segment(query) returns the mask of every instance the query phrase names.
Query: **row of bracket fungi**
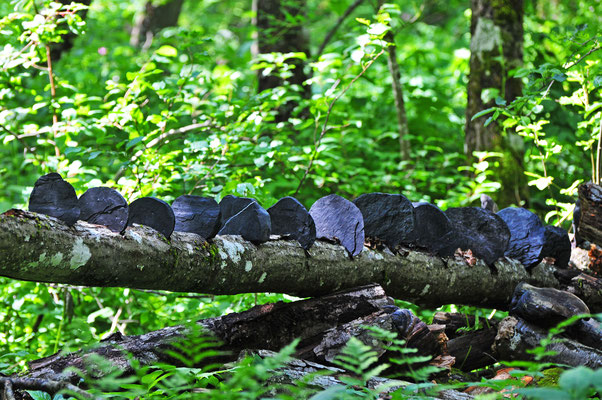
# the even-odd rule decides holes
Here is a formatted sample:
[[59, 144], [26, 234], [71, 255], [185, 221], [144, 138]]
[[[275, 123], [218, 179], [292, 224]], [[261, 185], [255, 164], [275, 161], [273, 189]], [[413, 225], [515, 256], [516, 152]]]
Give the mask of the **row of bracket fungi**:
[[421, 248], [443, 257], [453, 256], [458, 249], [471, 251], [474, 257], [482, 259], [490, 266], [502, 255], [518, 260], [527, 268], [535, 266], [545, 258], [552, 259], [558, 267], [568, 267], [571, 245], [567, 232], [561, 228], [543, 225], [538, 216], [523, 208], [510, 207], [495, 213], [495, 203], [487, 196], [482, 197], [482, 207], [448, 208], [445, 212], [432, 204], [424, 202], [413, 203], [401, 194], [372, 193], [361, 195], [352, 202], [335, 194], [318, 199], [308, 211], [299, 201], [292, 197], [284, 197], [266, 211], [255, 199], [227, 195], [218, 203], [212, 198], [189, 195], [180, 196], [170, 205], [155, 197], [142, 197], [128, 204], [121, 194], [112, 188], [102, 187], [91, 188], [78, 198], [73, 187], [57, 173], [50, 173], [37, 179], [29, 200], [29, 210], [55, 217], [72, 226], [77, 220], [107, 226], [111, 231], [124, 233], [126, 227], [135, 223], [153, 228], [169, 238], [173, 231], [192, 232], [206, 239], [219, 235], [240, 235], [245, 239], [255, 243], [268, 242], [271, 234], [296, 239], [306, 251], [318, 238], [337, 242], [344, 246], [352, 257], [362, 252], [366, 238], [374, 246], [385, 246], [394, 252], [402, 247]]

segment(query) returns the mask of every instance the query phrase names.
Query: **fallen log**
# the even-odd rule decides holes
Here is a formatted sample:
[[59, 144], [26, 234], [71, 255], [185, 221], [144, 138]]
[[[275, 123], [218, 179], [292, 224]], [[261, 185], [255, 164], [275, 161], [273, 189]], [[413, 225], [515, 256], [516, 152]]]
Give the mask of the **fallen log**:
[[[321, 376], [319, 375], [311, 379], [309, 384], [324, 389], [337, 385], [344, 385], [338, 376], [347, 373], [342, 369], [299, 359], [292, 359], [286, 364], [284, 368], [279, 369], [268, 381], [268, 383], [283, 384], [291, 384], [309, 375], [321, 371], [326, 371], [332, 375]], [[381, 394], [386, 394], [394, 392], [400, 388], [406, 387], [412, 383], [395, 379], [390, 379], [378, 377], [372, 377], [366, 383], [366, 388], [375, 389], [383, 388]], [[474, 396], [454, 390], [444, 389], [446, 390], [433, 390], [436, 394], [430, 395], [436, 397], [427, 397], [436, 400], [469, 400], [474, 398]], [[274, 356], [273, 352], [264, 350], [260, 350], [252, 353], [262, 358]]]
[[[222, 342], [221, 353], [199, 360], [196, 367], [217, 363], [233, 362], [241, 352], [256, 349], [278, 351], [296, 338], [300, 339], [293, 357], [302, 359], [303, 363], [317, 363], [332, 367], [332, 361], [351, 337], [358, 338], [375, 349], [379, 363], [391, 363], [390, 358], [400, 355], [387, 348], [386, 343], [369, 335], [366, 324], [397, 333], [399, 338], [423, 347], [418, 350], [430, 349], [426, 353], [434, 354], [447, 348], [450, 354], [457, 354], [457, 366], [465, 370], [510, 360], [529, 360], [534, 356], [526, 351], [538, 346], [548, 335], [546, 330], [514, 317], [508, 317], [501, 322], [497, 331], [493, 326], [459, 336], [442, 346], [425, 339], [437, 337], [424, 331], [425, 325], [406, 310], [396, 308], [380, 286], [370, 285], [353, 290], [295, 302], [260, 305], [244, 312], [199, 321], [191, 326], [170, 327], [138, 336], [113, 335], [94, 347], [69, 354], [60, 353], [29, 363], [30, 370], [23, 378], [47, 379], [75, 383], [81, 378], [75, 370], [90, 371], [95, 379], [116, 371], [127, 375], [133, 373], [132, 360], [142, 366], [161, 362], [179, 366], [183, 365], [182, 359], [173, 355], [179, 344], [209, 334]], [[547, 349], [558, 351], [556, 355], [546, 356], [543, 360], [574, 366], [581, 365], [597, 368], [602, 366], [602, 352], [568, 339], [553, 342]], [[90, 368], [97, 356], [102, 356], [113, 368]], [[444, 325], [431, 325], [436, 332], [445, 331]], [[433, 365], [444, 365], [434, 359]], [[453, 357], [443, 364], [453, 363]]]
[[580, 297], [594, 313], [602, 311], [602, 293], [599, 280], [588, 276], [564, 284], [555, 276], [556, 266], [541, 263], [528, 272], [518, 261], [502, 258], [495, 262], [493, 271], [481, 260], [472, 265], [461, 258], [442, 258], [421, 251], [409, 250], [399, 254], [365, 248], [357, 257], [350, 258], [342, 246], [318, 240], [307, 252], [296, 241], [274, 240], [256, 246], [238, 236], [218, 236], [210, 242], [193, 233], [174, 232], [169, 241], [150, 227], [138, 226], [128, 227], [123, 236], [106, 228], [79, 221], [71, 227], [52, 217], [19, 210], [10, 210], [0, 216], [0, 275], [22, 280], [108, 287], [112, 286], [216, 294], [231, 294], [253, 292], [269, 292], [286, 293], [303, 297], [322, 295], [375, 282], [381, 284], [389, 295], [428, 307], [452, 303], [507, 309], [514, 289], [519, 282], [527, 282], [536, 286], [566, 289]]
[[445, 326], [445, 333], [448, 338], [451, 339], [461, 336], [468, 332], [484, 328], [497, 327], [498, 320], [494, 320], [481, 317], [477, 319], [475, 315], [470, 315], [462, 313], [440, 312], [436, 312], [431, 323]]
[[467, 372], [490, 365], [498, 362], [497, 355], [492, 351], [491, 347], [494, 341], [497, 331], [498, 320], [490, 320], [483, 317], [478, 319], [473, 315], [468, 315], [460, 313], [453, 313], [437, 312], [433, 318], [433, 324], [437, 324], [444, 327], [445, 334], [449, 339], [446, 344], [447, 354], [457, 359], [453, 367]]
[[[535, 355], [529, 351], [541, 345], [543, 339], [548, 338], [548, 330], [540, 327], [516, 317], [511, 316], [506, 318], [500, 323], [493, 347], [493, 349], [498, 355], [500, 359], [508, 361], [515, 360], [535, 360]], [[554, 341], [546, 346], [546, 350], [555, 352], [546, 356], [542, 361], [547, 362], [551, 362], [574, 367], [579, 366], [585, 366], [591, 368], [602, 368], [602, 351], [593, 348], [582, 344], [574, 340], [563, 338], [564, 339]]]
[[[366, 329], [359, 324], [376, 326], [391, 331], [399, 331], [393, 321], [393, 314], [389, 309], [392, 305], [392, 301], [379, 285], [370, 285], [349, 291], [296, 302], [259, 305], [243, 312], [198, 321], [196, 325], [189, 327], [181, 325], [165, 328], [137, 336], [125, 336], [117, 333], [102, 341], [99, 346], [66, 355], [60, 353], [31, 362], [28, 378], [60, 378], [73, 381], [79, 377], [70, 367], [85, 370], [88, 361], [96, 355], [104, 357], [117, 369], [131, 374], [130, 356], [144, 366], [161, 361], [180, 366], [180, 361], [169, 356], [165, 351], [172, 349], [173, 342], [181, 342], [191, 335], [209, 334], [221, 342], [219, 362], [234, 361], [240, 352], [247, 349], [261, 349], [278, 351], [297, 338], [301, 339], [297, 347], [295, 356], [312, 362], [329, 363], [351, 336], [367, 337]], [[195, 333], [196, 326], [203, 330]], [[202, 360], [208, 363], [216, 360]]]
[[454, 367], [466, 372], [472, 371], [476, 369], [495, 364], [498, 360], [491, 347], [497, 334], [497, 328], [491, 327], [466, 333], [447, 342], [447, 348], [450, 356], [455, 357], [456, 361]]

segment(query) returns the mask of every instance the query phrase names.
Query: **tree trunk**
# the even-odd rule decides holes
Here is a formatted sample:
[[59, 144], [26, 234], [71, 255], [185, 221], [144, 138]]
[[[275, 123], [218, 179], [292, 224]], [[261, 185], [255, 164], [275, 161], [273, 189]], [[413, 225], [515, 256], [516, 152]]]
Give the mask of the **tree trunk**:
[[393, 92], [395, 100], [396, 112], [398, 128], [400, 151], [400, 157], [402, 161], [406, 161], [410, 160], [410, 143], [408, 138], [409, 130], [403, 95], [403, 89], [401, 83], [401, 74], [397, 58], [395, 40], [394, 35], [390, 33], [387, 36], [387, 41], [393, 45], [387, 47], [388, 59], [388, 67], [391, 75]]
[[[471, 0], [472, 15], [471, 22], [471, 49], [469, 81], [467, 90], [468, 100], [466, 113], [465, 152], [470, 157], [473, 151], [484, 151], [493, 149], [500, 139], [500, 126], [495, 122], [485, 126], [488, 116], [484, 116], [471, 121], [472, 117], [477, 113], [495, 105], [495, 96], [491, 99], [483, 99], [483, 92], [488, 89], [509, 103], [522, 93], [521, 79], [508, 77], [508, 71], [522, 65], [523, 55], [523, 0]], [[502, 49], [502, 63], [498, 60]]]
[[[257, 39], [253, 49], [255, 58], [260, 54], [303, 52], [309, 59], [310, 53], [308, 35], [303, 25], [305, 16], [305, 2], [300, 0], [253, 0], [253, 8], [255, 15], [253, 22], [256, 28]], [[301, 96], [307, 99], [311, 97], [311, 86], [303, 83], [310, 77], [304, 70], [305, 62], [297, 57], [285, 61], [295, 67], [291, 71], [292, 75], [286, 79], [287, 84], [298, 85], [301, 90]], [[284, 80], [275, 75], [267, 73], [262, 68], [258, 73], [258, 92], [284, 85]], [[283, 121], [288, 119], [297, 104], [290, 102], [279, 108], [277, 121]]]
[[307, 252], [294, 240], [273, 240], [257, 245], [244, 240], [239, 236], [216, 236], [210, 244], [196, 234], [174, 232], [169, 241], [150, 227], [139, 226], [129, 227], [123, 235], [112, 232], [107, 228], [79, 221], [71, 228], [54, 218], [26, 211], [10, 210], [0, 216], [0, 275], [24, 280], [94, 286], [113, 286], [217, 294], [229, 294], [255, 292], [271, 292], [286, 293], [304, 297], [328, 294], [338, 290], [379, 282], [391, 296], [432, 308], [444, 304], [464, 304], [507, 309], [515, 288], [521, 281], [540, 287], [568, 288], [588, 305], [592, 312], [602, 312], [602, 293], [599, 280], [583, 274], [563, 281], [556, 277], [557, 267], [542, 262], [528, 272], [519, 262], [503, 258], [495, 262], [493, 271], [482, 259], [472, 264], [460, 257], [442, 258], [420, 251], [407, 249], [401, 254], [364, 248], [358, 256], [350, 258], [342, 246], [318, 240]]
[[130, 38], [130, 44], [137, 47], [148, 48], [152, 43], [154, 35], [164, 28], [173, 26], [177, 26], [178, 19], [181, 11], [184, 0], [168, 0], [164, 1], [150, 0], [146, 2], [143, 12], [142, 11], [136, 18], [135, 24], [132, 30]]

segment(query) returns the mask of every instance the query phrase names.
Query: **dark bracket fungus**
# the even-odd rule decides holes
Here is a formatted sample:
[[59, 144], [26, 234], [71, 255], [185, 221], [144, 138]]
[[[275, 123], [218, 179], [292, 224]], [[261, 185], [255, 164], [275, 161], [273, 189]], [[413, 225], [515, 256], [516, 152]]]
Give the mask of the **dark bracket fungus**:
[[129, 205], [129, 216], [127, 226], [131, 226], [134, 223], [151, 227], [159, 232], [169, 239], [175, 227], [175, 216], [171, 206], [162, 200], [152, 197], [144, 197], [136, 200]]
[[544, 226], [544, 243], [541, 255], [542, 259], [546, 257], [554, 258], [556, 267], [567, 268], [570, 260], [571, 252], [571, 243], [567, 231], [559, 227], [553, 226]]
[[221, 200], [219, 204], [221, 212], [221, 226], [223, 227], [228, 220], [235, 215], [241, 211], [251, 203], [253, 202], [257, 202], [255, 199], [243, 197], [239, 197], [231, 195], [227, 195]]
[[414, 232], [416, 224], [414, 213], [414, 208], [409, 200], [403, 196], [396, 194], [374, 193], [370, 193], [359, 196], [353, 203], [360, 209], [364, 222], [364, 230], [366, 238], [375, 238], [385, 243], [391, 250], [402, 244], [409, 244], [414, 242]]
[[286, 235], [297, 240], [304, 249], [308, 250], [316, 240], [316, 229], [314, 221], [312, 217], [304, 206], [296, 199], [292, 197], [284, 197], [267, 210], [270, 216], [272, 233], [278, 235]]
[[544, 228], [538, 216], [526, 209], [522, 208], [509, 207], [502, 210], [497, 213], [506, 223], [511, 234], [509, 243], [505, 255], [521, 262], [525, 267], [530, 268], [538, 264], [542, 259], [542, 250], [544, 243]]
[[364, 232], [364, 224], [361, 211], [351, 202], [338, 195], [333, 194], [319, 199], [311, 206], [309, 213], [313, 217], [315, 224], [317, 237], [332, 240], [338, 240], [352, 256], [356, 256], [362, 251], [365, 239]]
[[107, 227], [114, 232], [120, 232], [125, 229], [128, 219], [128, 206], [127, 202], [121, 194], [112, 188], [106, 187], [89, 188], [79, 199], [78, 203], [81, 211], [79, 218], [84, 221], [94, 224], [102, 225]]
[[458, 234], [458, 247], [464, 250], [470, 249], [475, 256], [484, 260], [488, 265], [492, 265], [497, 259], [503, 256], [508, 244], [510, 237], [510, 232], [503, 219], [490, 211], [477, 207], [448, 208], [445, 213], [449, 218]]
[[[29, 210], [55, 217], [72, 226], [78, 219], [107, 227], [114, 232], [124, 233], [126, 228], [134, 223], [149, 226], [169, 238], [174, 230], [195, 233], [208, 240], [217, 235], [238, 235], [257, 244], [268, 241], [271, 234], [296, 239], [305, 250], [309, 250], [317, 238], [340, 243], [352, 257], [362, 252], [366, 236], [372, 244], [381, 243], [394, 250], [401, 245], [421, 248], [442, 257], [453, 257], [458, 249], [471, 251], [474, 257], [482, 259], [490, 266], [502, 255], [518, 260], [529, 270], [546, 258], [547, 263], [554, 262], [557, 267], [567, 268], [571, 253], [571, 245], [567, 232], [561, 228], [543, 225], [538, 216], [523, 208], [507, 208], [494, 215], [497, 205], [488, 195], [481, 195], [481, 207], [451, 208], [444, 212], [431, 203], [412, 203], [401, 194], [372, 193], [361, 195], [353, 202], [334, 194], [321, 198], [314, 203], [309, 211], [294, 197], [283, 197], [266, 212], [255, 199], [228, 195], [218, 204], [214, 199], [184, 194], [173, 201], [173, 208], [163, 201], [152, 197], [138, 199], [128, 206], [123, 196], [113, 189], [105, 187], [91, 188], [78, 199], [74, 188], [57, 173], [50, 173], [37, 179], [29, 200]], [[575, 209], [575, 218], [578, 225], [581, 215], [578, 203]]]
[[256, 201], [252, 201], [241, 211], [226, 221], [225, 225], [221, 229], [218, 234], [221, 235], [240, 235], [246, 240], [257, 243], [268, 242], [271, 231], [271, 223], [270, 216], [267, 211], [260, 206]]
[[221, 213], [219, 204], [213, 198], [209, 198], [191, 195], [182, 195], [175, 200], [172, 204], [172, 208], [176, 219], [174, 231], [195, 233], [206, 239], [214, 238], [221, 226]]
[[416, 222], [414, 235], [416, 245], [442, 257], [448, 257], [453, 256], [458, 246], [457, 235], [450, 220], [445, 213], [436, 206], [432, 204], [424, 202], [417, 202], [413, 204]]
[[36, 182], [29, 198], [29, 210], [35, 212], [58, 218], [68, 225], [73, 225], [78, 219], [80, 215], [80, 210], [78, 204], [78, 199], [75, 190], [67, 181], [63, 180], [60, 174], [52, 172], [39, 178]]

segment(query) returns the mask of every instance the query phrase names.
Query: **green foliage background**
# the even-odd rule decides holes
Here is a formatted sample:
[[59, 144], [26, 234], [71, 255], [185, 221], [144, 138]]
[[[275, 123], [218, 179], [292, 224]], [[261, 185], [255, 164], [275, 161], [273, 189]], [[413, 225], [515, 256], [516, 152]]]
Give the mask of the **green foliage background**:
[[[525, 95], [512, 104], [486, 111], [481, 118], [494, 117], [505, 129], [501, 147], [468, 159], [463, 150], [470, 35], [470, 7], [465, 1], [395, 2], [388, 6], [400, 66], [410, 132], [411, 160], [401, 161], [394, 100], [385, 54], [375, 59], [382, 47], [373, 2], [365, 2], [352, 15], [343, 24], [321, 58], [305, 60], [311, 72], [312, 99], [302, 99], [300, 88], [290, 84], [256, 94], [256, 68], [263, 67], [285, 76], [291, 72], [284, 56], [276, 54], [252, 60], [253, 31], [249, 1], [186, 1], [178, 27], [163, 29], [148, 48], [138, 49], [129, 45], [129, 29], [144, 3], [140, 1], [93, 0], [86, 22], [49, 1], [14, 0], [0, 4], [0, 212], [12, 207], [26, 208], [28, 195], [39, 175], [58, 170], [81, 194], [88, 188], [102, 185], [115, 187], [130, 201], [149, 194], [170, 201], [185, 193], [221, 198], [228, 194], [256, 197], [266, 209], [279, 198], [296, 192], [314, 152], [315, 162], [297, 196], [308, 208], [317, 198], [334, 192], [349, 198], [373, 191], [400, 193], [414, 201], [432, 201], [442, 207], [475, 205], [480, 194], [512, 190], [502, 186], [504, 165], [518, 162], [519, 172], [527, 174], [529, 193], [513, 204], [528, 206], [552, 223], [568, 225], [577, 183], [591, 179], [601, 120], [601, 52], [586, 53], [600, 44], [601, 1], [526, 1], [524, 67], [509, 73], [524, 79]], [[22, 369], [25, 361], [95, 342], [118, 329], [135, 335], [171, 324], [243, 310], [254, 304], [288, 298], [271, 294], [208, 297], [118, 289], [75, 288], [2, 279], [0, 319], [4, 322], [0, 334], [1, 370], [11, 372]], [[303, 25], [309, 30], [313, 51], [351, 1], [309, 0]], [[52, 65], [56, 94], [52, 96], [45, 50], [69, 31], [78, 33], [73, 49]], [[276, 123], [277, 108], [291, 99], [300, 103], [289, 120]], [[348, 86], [347, 90], [328, 113], [332, 101]], [[370, 60], [375, 60], [360, 78], [353, 82]], [[432, 311], [414, 309], [427, 318]], [[324, 129], [323, 140], [315, 141]]]

